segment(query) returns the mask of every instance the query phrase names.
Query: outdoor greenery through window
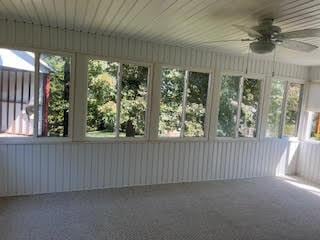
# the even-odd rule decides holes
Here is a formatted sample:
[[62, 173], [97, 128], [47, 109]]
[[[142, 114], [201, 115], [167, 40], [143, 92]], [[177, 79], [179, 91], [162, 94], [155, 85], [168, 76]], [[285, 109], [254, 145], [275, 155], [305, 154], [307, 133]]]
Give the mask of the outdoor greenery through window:
[[89, 59], [88, 64], [88, 74], [87, 113], [87, 131], [86, 136], [91, 137], [141, 137], [145, 136], [147, 101], [148, 79], [148, 67], [132, 64], [125, 64], [100, 60]]
[[273, 80], [271, 86], [270, 102], [267, 120], [266, 136], [269, 137], [279, 137], [281, 134], [281, 121], [283, 109], [283, 104], [285, 88], [285, 82], [278, 80]]
[[290, 83], [288, 87], [287, 95], [286, 114], [285, 119], [284, 136], [294, 137], [297, 136], [298, 127], [299, 121], [301, 104], [302, 96], [302, 92], [303, 88], [301, 84], [291, 83]]
[[43, 54], [40, 55], [39, 62], [39, 92], [38, 115], [38, 136], [44, 137], [47, 136], [53, 137], [64, 136], [62, 137], [68, 136], [70, 102], [69, 101], [70, 83], [70, 79], [71, 57], [49, 54]]
[[273, 80], [271, 84], [271, 90], [269, 107], [267, 123], [266, 136], [269, 137], [283, 137], [281, 136], [293, 137], [297, 136], [297, 133], [299, 121], [301, 104], [302, 97], [303, 85], [296, 83], [290, 83], [283, 81], [277, 80]]
[[320, 141], [320, 113], [318, 112], [314, 113], [312, 113], [312, 121], [311, 136], [310, 136], [312, 139]]
[[223, 75], [221, 81], [220, 97], [219, 110], [219, 117], [217, 135], [220, 137], [235, 137], [235, 131], [237, 120], [237, 113], [238, 109], [239, 95], [241, 76], [231, 76]]
[[239, 75], [223, 75], [221, 81], [219, 111], [217, 133], [218, 137], [257, 137], [257, 128], [259, 116], [261, 84], [261, 80], [249, 78], [245, 78]]
[[256, 137], [257, 132], [257, 128], [259, 113], [259, 103], [261, 92], [260, 94], [261, 88], [261, 80], [253, 79], [244, 79], [243, 84], [243, 88], [241, 106], [241, 112], [239, 122], [239, 137]]
[[210, 74], [208, 73], [199, 72], [175, 69], [176, 68], [162, 68], [161, 100], [160, 101], [159, 132], [159, 137], [198, 137], [205, 136], [205, 123], [207, 103], [207, 97], [209, 80]]

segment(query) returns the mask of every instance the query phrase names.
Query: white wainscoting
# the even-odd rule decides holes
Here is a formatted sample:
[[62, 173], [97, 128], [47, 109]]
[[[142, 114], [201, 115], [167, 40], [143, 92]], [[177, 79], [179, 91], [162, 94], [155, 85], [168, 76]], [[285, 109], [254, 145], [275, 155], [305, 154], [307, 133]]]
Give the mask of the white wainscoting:
[[297, 174], [302, 177], [311, 181], [318, 183], [320, 183], [320, 143], [315, 142], [315, 143], [310, 142], [306, 141], [307, 142], [302, 142], [300, 143], [299, 158], [297, 164]]
[[199, 181], [218, 179], [229, 179], [281, 175], [294, 170], [294, 165], [298, 143], [284, 140], [266, 140], [260, 142], [248, 141], [226, 142], [174, 142], [166, 143], [162, 142], [146, 143], [79, 143], [12, 145], [0, 145], [0, 196], [31, 194], [116, 187], [168, 183]]

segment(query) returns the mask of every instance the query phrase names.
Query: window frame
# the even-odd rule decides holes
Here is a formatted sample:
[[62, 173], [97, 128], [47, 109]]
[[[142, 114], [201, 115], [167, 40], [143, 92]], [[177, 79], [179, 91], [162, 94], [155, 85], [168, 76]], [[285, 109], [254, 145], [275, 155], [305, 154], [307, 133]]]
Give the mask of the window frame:
[[[138, 61], [127, 59], [116, 58], [105, 56], [88, 54], [84, 54], [83, 56], [86, 63], [86, 70], [84, 95], [86, 99], [85, 100], [84, 124], [83, 129], [79, 138], [80, 141], [91, 142], [105, 143], [116, 142], [144, 142], [149, 139], [150, 131], [150, 124], [151, 106], [152, 88], [152, 84], [153, 64], [149, 62]], [[111, 62], [117, 62], [120, 64], [119, 69], [120, 75], [122, 78], [121, 74], [122, 64], [131, 64], [141, 66], [148, 67], [147, 92], [147, 105], [145, 117], [145, 133], [143, 137], [122, 137], [118, 136], [112, 137], [90, 137], [86, 135], [88, 103], [87, 99], [88, 91], [88, 63], [89, 59], [93, 60], [97, 60]], [[121, 83], [117, 88], [117, 99], [121, 93]], [[120, 111], [116, 112], [116, 118], [119, 118], [115, 120], [120, 121]], [[119, 109], [121, 109], [121, 102], [117, 102], [117, 106], [119, 103]], [[116, 128], [116, 132], [120, 131]], [[117, 108], [118, 111], [118, 105]]]
[[[175, 142], [186, 141], [207, 141], [209, 138], [209, 127], [211, 114], [212, 96], [210, 98], [210, 93], [212, 93], [213, 87], [213, 77], [214, 71], [210, 68], [201, 68], [185, 66], [181, 66], [166, 64], [159, 64], [159, 72], [155, 74], [159, 74], [159, 98], [158, 100], [159, 104], [157, 114], [157, 120], [156, 125], [157, 134], [154, 140], [157, 141], [164, 141], [166, 142], [171, 141]], [[183, 136], [184, 132], [184, 127], [181, 128], [180, 136], [176, 137], [169, 137], [165, 136], [161, 137], [159, 134], [160, 112], [161, 91], [162, 81], [162, 68], [168, 68], [180, 70], [186, 72], [194, 72], [205, 73], [209, 74], [207, 94], [205, 113], [206, 113], [204, 124], [204, 136], [197, 137], [195, 136]], [[187, 90], [188, 84], [184, 85], [182, 104], [182, 113], [181, 125], [184, 126], [185, 115], [186, 111], [187, 94]], [[184, 83], [188, 82], [188, 76], [184, 78]]]
[[[268, 102], [266, 110], [266, 129], [264, 130], [267, 130], [267, 120], [268, 116], [267, 115], [269, 112], [270, 101], [271, 91], [272, 81], [276, 80], [280, 81], [284, 83], [284, 92], [282, 105], [281, 110], [281, 115], [278, 133], [279, 133], [277, 137], [272, 137], [266, 136], [266, 131], [264, 134], [264, 138], [269, 139], [281, 139], [298, 140], [299, 138], [299, 132], [300, 125], [302, 121], [302, 110], [303, 100], [305, 92], [305, 86], [306, 82], [302, 80], [296, 79], [287, 78], [283, 77], [275, 76], [270, 79], [270, 80], [268, 96], [267, 102]], [[301, 86], [301, 90], [299, 98], [299, 103], [298, 116], [297, 118], [298, 120], [296, 124], [296, 131], [295, 136], [284, 136], [285, 121], [287, 110], [288, 93], [289, 85], [291, 84], [300, 84]]]
[[[266, 76], [263, 74], [248, 73], [244, 73], [239, 71], [222, 71], [219, 75], [219, 84], [218, 88], [219, 88], [218, 94], [219, 94], [216, 107], [217, 114], [215, 123], [214, 132], [214, 140], [219, 141], [257, 141], [261, 140], [262, 134], [263, 113], [265, 94], [265, 90]], [[241, 77], [240, 80], [239, 93], [238, 100], [238, 104], [236, 124], [234, 129], [235, 133], [234, 137], [221, 137], [217, 134], [219, 118], [220, 104], [220, 97], [222, 77], [226, 75], [231, 76], [236, 76]], [[243, 93], [243, 85], [244, 79], [253, 79], [261, 81], [260, 88], [259, 107], [256, 130], [256, 137], [239, 137], [239, 127], [241, 112], [241, 105]]]
[[[35, 107], [33, 130], [33, 135], [28, 137], [0, 137], [0, 144], [16, 144], [39, 143], [44, 143], [71, 142], [73, 138], [73, 123], [74, 115], [75, 77], [75, 66], [76, 68], [75, 59], [75, 53], [68, 51], [58, 51], [46, 49], [39, 48], [39, 49], [19, 47], [13, 47], [4, 45], [0, 45], [0, 48], [4, 48], [12, 50], [23, 51], [30, 52], [34, 54], [34, 91], [34, 109]], [[40, 54], [47, 54], [71, 57], [70, 80], [69, 103], [70, 104], [68, 120], [68, 137], [44, 137], [38, 136], [38, 120], [39, 92], [39, 70]]]

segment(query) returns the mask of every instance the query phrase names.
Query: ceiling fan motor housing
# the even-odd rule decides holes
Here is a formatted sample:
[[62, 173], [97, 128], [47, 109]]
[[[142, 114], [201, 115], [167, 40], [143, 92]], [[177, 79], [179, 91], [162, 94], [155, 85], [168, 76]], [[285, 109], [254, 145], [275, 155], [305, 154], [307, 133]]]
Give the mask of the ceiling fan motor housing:
[[261, 37], [256, 37], [257, 41], [252, 42], [250, 45], [250, 49], [254, 52], [260, 54], [268, 53], [273, 51], [275, 47], [274, 39], [276, 39], [277, 34], [281, 33], [281, 28], [277, 26], [273, 25], [273, 19], [263, 19], [258, 26], [253, 27], [254, 30], [261, 34]]
[[273, 51], [275, 47], [275, 44], [273, 42], [269, 41], [265, 41], [261, 40], [262, 41], [257, 41], [250, 43], [250, 48], [252, 51], [252, 52], [260, 54], [268, 53]]

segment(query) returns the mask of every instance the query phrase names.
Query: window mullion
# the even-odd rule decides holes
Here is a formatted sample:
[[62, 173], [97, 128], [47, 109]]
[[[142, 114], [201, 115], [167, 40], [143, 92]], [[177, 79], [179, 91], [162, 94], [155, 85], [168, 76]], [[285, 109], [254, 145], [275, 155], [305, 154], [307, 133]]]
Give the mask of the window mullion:
[[185, 71], [184, 84], [183, 96], [182, 111], [181, 124], [181, 128], [180, 137], [184, 137], [185, 123], [186, 106], [187, 102], [187, 93], [188, 85], [189, 75], [189, 71], [187, 70]]
[[304, 85], [300, 85], [299, 100], [298, 105], [297, 120], [295, 128], [295, 136], [298, 136], [299, 138], [299, 128], [301, 117], [302, 106], [304, 91]]
[[284, 94], [282, 105], [282, 109], [281, 111], [282, 115], [281, 116], [280, 123], [279, 136], [280, 138], [283, 137], [284, 129], [285, 125], [286, 111], [288, 96], [289, 82], [286, 82]]
[[235, 138], [238, 138], [239, 132], [240, 119], [241, 113], [241, 105], [243, 93], [243, 91], [244, 77], [241, 77], [240, 82], [239, 91], [238, 106], [236, 120], [235, 134]]
[[122, 82], [123, 68], [123, 64], [120, 64], [118, 71], [117, 78], [117, 88], [116, 105], [116, 128], [115, 130], [117, 139], [119, 136], [120, 118], [120, 114], [121, 100], [121, 90]]
[[35, 53], [35, 64], [34, 83], [34, 130], [33, 137], [36, 138], [38, 137], [38, 127], [39, 109], [39, 76], [40, 62], [39, 64], [40, 53], [36, 52]]

